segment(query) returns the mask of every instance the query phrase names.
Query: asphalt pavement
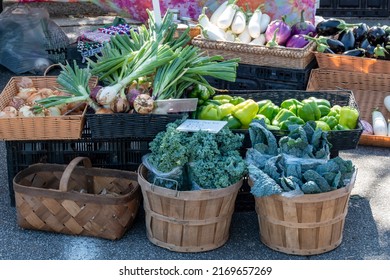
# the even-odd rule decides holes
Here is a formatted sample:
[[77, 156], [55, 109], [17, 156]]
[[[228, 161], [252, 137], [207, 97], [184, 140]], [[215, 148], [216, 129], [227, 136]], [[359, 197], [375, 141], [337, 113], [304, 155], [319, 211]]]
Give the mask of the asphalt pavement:
[[[260, 241], [257, 215], [254, 210], [234, 212], [228, 241], [221, 247], [207, 252], [191, 253], [181, 253], [168, 250], [152, 244], [147, 238], [145, 224], [145, 213], [142, 206], [132, 227], [120, 240], [112, 241], [93, 237], [73, 236], [48, 232], [21, 229], [18, 225], [16, 218], [16, 208], [11, 204], [12, 190], [9, 185], [7, 169], [9, 165], [5, 142], [0, 142], [0, 214], [0, 260], [7, 260], [390, 260], [390, 148], [359, 146], [355, 149], [340, 151], [339, 155], [345, 159], [350, 159], [358, 169], [357, 177], [348, 206], [348, 213], [345, 219], [342, 243], [334, 250], [321, 254], [310, 256], [299, 256], [283, 253], [270, 249]], [[14, 74], [0, 65], [0, 91], [5, 85]]]

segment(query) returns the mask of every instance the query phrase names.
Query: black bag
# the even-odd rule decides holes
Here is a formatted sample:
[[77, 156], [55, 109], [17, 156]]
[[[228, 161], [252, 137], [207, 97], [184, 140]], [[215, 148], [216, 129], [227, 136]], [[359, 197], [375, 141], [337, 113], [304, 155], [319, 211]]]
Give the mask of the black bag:
[[67, 57], [67, 49], [69, 45], [69, 39], [66, 34], [54, 21], [50, 19], [49, 14], [45, 8], [32, 8], [27, 5], [20, 5], [16, 4], [3, 11], [0, 15], [0, 63], [11, 71], [17, 74], [28, 72], [38, 74], [42, 74], [49, 65], [57, 63], [64, 63]]

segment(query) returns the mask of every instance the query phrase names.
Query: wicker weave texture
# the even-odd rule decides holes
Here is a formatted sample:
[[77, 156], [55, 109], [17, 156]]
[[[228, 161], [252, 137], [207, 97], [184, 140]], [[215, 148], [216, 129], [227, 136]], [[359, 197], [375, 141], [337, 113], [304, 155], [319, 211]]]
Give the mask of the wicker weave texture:
[[[329, 90], [339, 88], [350, 90], [354, 93], [355, 99], [360, 111], [360, 119], [365, 120], [372, 124], [372, 112], [374, 108], [378, 108], [386, 118], [384, 119], [390, 119], [390, 112], [385, 107], [383, 102], [385, 97], [390, 93], [390, 74], [378, 74], [354, 72], [320, 69], [313, 69], [310, 76], [307, 89], [310, 90]], [[364, 145], [390, 147], [390, 136], [377, 136], [362, 134], [359, 141], [359, 144]]]
[[209, 56], [220, 55], [225, 59], [240, 58], [240, 63], [245, 64], [264, 66], [298, 69], [305, 69], [315, 57], [313, 52], [315, 48], [314, 42], [309, 43], [306, 47], [301, 49], [289, 48], [271, 48], [264, 46], [258, 46], [240, 43], [225, 42], [208, 40], [198, 36], [192, 39], [192, 45], [199, 47], [209, 55]]
[[[14, 178], [14, 186], [18, 223], [21, 228], [40, 230], [66, 234], [93, 236], [113, 240], [120, 239], [131, 226], [137, 214], [141, 198], [141, 193], [136, 178], [136, 173], [118, 170], [88, 167], [75, 167], [69, 174], [66, 168], [75, 163], [73, 160], [68, 166], [53, 164], [35, 164], [17, 174]], [[65, 190], [61, 185], [66, 176], [69, 181], [65, 180]], [[83, 158], [75, 158], [76, 161]]]
[[390, 61], [382, 60], [373, 58], [355, 57], [346, 55], [336, 54], [332, 54], [317, 52], [315, 52], [315, 57], [317, 61], [319, 68], [323, 69], [332, 70], [353, 72], [368, 73], [375, 73], [379, 74], [381, 73], [385, 74], [390, 73]]
[[[51, 116], [24, 118], [20, 117], [8, 118], [0, 118], [0, 139], [5, 140], [45, 140], [68, 139], [80, 139], [81, 137], [82, 130], [85, 124], [85, 117], [86, 107], [81, 115]], [[18, 84], [23, 77], [17, 76], [19, 77], [12, 77], [3, 90], [0, 97], [0, 110], [6, 107], [12, 99], [18, 92]], [[32, 76], [27, 78], [30, 78], [33, 82], [35, 88], [48, 88], [55, 89], [61, 86], [56, 82], [57, 76]], [[97, 78], [93, 76], [90, 80], [89, 85], [91, 88], [97, 85]]]

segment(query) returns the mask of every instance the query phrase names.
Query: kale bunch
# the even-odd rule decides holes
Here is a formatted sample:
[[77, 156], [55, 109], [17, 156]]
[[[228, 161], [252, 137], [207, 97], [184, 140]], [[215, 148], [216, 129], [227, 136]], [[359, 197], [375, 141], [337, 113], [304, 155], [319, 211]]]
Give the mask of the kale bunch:
[[[147, 160], [150, 165], [159, 172], [169, 173], [176, 168], [181, 167], [183, 170], [182, 175], [189, 177], [180, 181], [202, 188], [222, 188], [227, 187], [239, 181], [247, 173], [247, 164], [240, 154], [239, 149], [243, 146], [244, 135], [234, 133], [227, 127], [225, 127], [215, 134], [203, 131], [191, 132], [183, 132], [176, 129], [181, 123], [179, 120], [175, 122], [168, 124], [166, 130], [157, 134], [153, 140], [149, 145], [151, 153], [147, 155]], [[180, 186], [180, 190], [189, 189], [189, 186]]]
[[303, 126], [292, 126], [288, 135], [280, 138], [276, 156], [273, 139], [266, 131], [265, 125], [259, 122], [255, 124], [250, 124], [249, 131], [252, 142], [252, 148], [247, 150], [246, 159], [248, 167], [249, 176], [253, 182], [251, 193], [256, 197], [264, 196], [281, 193], [308, 194], [326, 192], [343, 187], [349, 184], [355, 172], [355, 168], [350, 160], [345, 160], [339, 157], [329, 159], [330, 153], [330, 144], [327, 139], [326, 134], [320, 129], [316, 129], [312, 122], [308, 122]]
[[329, 158], [330, 153], [331, 143], [327, 139], [327, 133], [320, 129], [316, 129], [316, 125], [315, 122], [310, 122], [310, 121], [301, 126], [292, 126], [292, 129], [287, 136], [281, 137], [279, 141], [279, 152], [291, 155], [302, 158], [306, 158], [325, 159]]
[[158, 171], [163, 172], [171, 172], [174, 168], [184, 166], [188, 162], [189, 156], [189, 151], [187, 143], [188, 136], [184, 133], [177, 130], [176, 129], [180, 123], [176, 121], [168, 124], [165, 131], [159, 132], [153, 140], [149, 143], [149, 147], [151, 152], [148, 157], [149, 163], [155, 167]]

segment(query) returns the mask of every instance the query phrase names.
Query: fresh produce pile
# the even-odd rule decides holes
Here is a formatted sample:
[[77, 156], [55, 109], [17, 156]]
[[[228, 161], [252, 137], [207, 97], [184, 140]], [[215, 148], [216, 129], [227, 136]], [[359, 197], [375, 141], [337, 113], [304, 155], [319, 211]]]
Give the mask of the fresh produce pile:
[[271, 47], [282, 46], [292, 48], [304, 48], [309, 42], [305, 36], [316, 36], [316, 29], [313, 23], [304, 19], [303, 15], [304, 11], [301, 12], [301, 21], [295, 23], [291, 26], [285, 22], [285, 17], [271, 21], [270, 15], [261, 12], [262, 4], [252, 12], [249, 8], [245, 11], [236, 4], [237, 0], [229, 0], [222, 3], [209, 18], [206, 14], [207, 7], [204, 7], [202, 13], [198, 18], [198, 22], [201, 29], [201, 37], [211, 40], [233, 42]]
[[36, 102], [42, 99], [55, 97], [60, 99], [69, 96], [69, 94], [58, 89], [46, 88], [39, 88], [35, 87], [33, 81], [27, 77], [22, 77], [20, 81], [17, 84], [17, 92], [12, 98], [8, 105], [3, 108], [0, 112], [0, 117], [3, 118], [26, 117], [42, 117], [47, 116], [76, 115], [81, 114], [85, 106], [83, 103], [77, 103], [63, 104], [60, 106], [45, 108], [38, 106]]
[[317, 38], [305, 37], [309, 40], [312, 40], [316, 42], [318, 52], [347, 55], [350, 56], [383, 59], [390, 60], [390, 27], [386, 25], [377, 25], [369, 26], [365, 23], [359, 23], [355, 24], [347, 23], [343, 20], [335, 18], [330, 18], [317, 23], [316, 28]]
[[[153, 12], [147, 11], [150, 17], [147, 25], [139, 26], [137, 30], [132, 29], [129, 34], [112, 36], [110, 42], [104, 44], [100, 54], [96, 55], [95, 59], [87, 58], [89, 67], [81, 68], [76, 64], [59, 65], [63, 68], [58, 78], [58, 83], [62, 86], [62, 90], [70, 95], [64, 97], [53, 96], [36, 101], [41, 107], [48, 108], [76, 102], [86, 102], [97, 114], [116, 113], [132, 113], [147, 114], [153, 111], [156, 100], [179, 99], [195, 84], [201, 85], [214, 92], [214, 89], [203, 76], [208, 76], [228, 81], [234, 82], [236, 78], [236, 69], [240, 58], [225, 60], [220, 55], [212, 56], [206, 56], [199, 48], [188, 44], [191, 39], [189, 35], [190, 27], [176, 37], [178, 25], [173, 21], [173, 13], [169, 11], [165, 14], [160, 25], [155, 24]], [[88, 81], [92, 75], [98, 77], [100, 85], [90, 90], [88, 86]]]
[[264, 120], [256, 120], [250, 124], [249, 131], [252, 147], [247, 150], [246, 159], [249, 177], [253, 184], [250, 192], [256, 197], [261, 197], [276, 194], [287, 193], [293, 196], [326, 192], [347, 186], [355, 172], [355, 168], [350, 160], [344, 160], [340, 157], [329, 159], [329, 143], [324, 132], [320, 129], [316, 129], [312, 121], [300, 126], [292, 127], [287, 136], [283, 136], [278, 143], [275, 136], [267, 129]]
[[247, 171], [247, 167], [244, 160], [240, 155], [239, 150], [243, 143], [244, 135], [231, 132], [226, 126], [216, 134], [203, 131], [191, 132], [184, 132], [176, 129], [184, 120], [179, 120], [175, 122], [168, 124], [166, 130], [159, 133], [150, 144], [151, 153], [143, 156], [143, 162], [150, 172], [150, 176], [148, 180], [159, 186], [170, 188], [176, 188], [181, 191], [189, 190], [204, 189], [224, 188], [236, 183], [243, 178]]
[[328, 100], [314, 97], [309, 97], [303, 100], [299, 100], [292, 98], [283, 100], [280, 105], [276, 105], [272, 100], [264, 100], [256, 101], [252, 99], [245, 99], [239, 96], [234, 96], [226, 94], [219, 94], [210, 96], [206, 88], [197, 87], [192, 91], [191, 96], [199, 98], [198, 107], [193, 117], [197, 119], [206, 120], [224, 120], [228, 122], [228, 127], [232, 129], [248, 129], [251, 122], [255, 119], [263, 119], [269, 130], [288, 130], [290, 125], [302, 125], [310, 121], [314, 121], [316, 125], [324, 131], [337, 130], [348, 130], [356, 128], [359, 120], [359, 113], [357, 109], [349, 106], [332, 105]]
[[[365, 120], [361, 120], [361, 121], [363, 128], [363, 132], [361, 133], [368, 135], [385, 136], [389, 136], [390, 138], [390, 120], [386, 120], [384, 116], [381, 111], [380, 111], [376, 108], [374, 108], [372, 112], [372, 123], [369, 122]], [[390, 112], [390, 96], [386, 96], [384, 100], [386, 109]]]

